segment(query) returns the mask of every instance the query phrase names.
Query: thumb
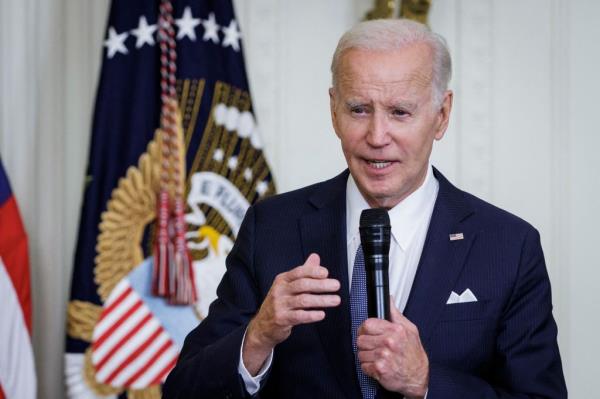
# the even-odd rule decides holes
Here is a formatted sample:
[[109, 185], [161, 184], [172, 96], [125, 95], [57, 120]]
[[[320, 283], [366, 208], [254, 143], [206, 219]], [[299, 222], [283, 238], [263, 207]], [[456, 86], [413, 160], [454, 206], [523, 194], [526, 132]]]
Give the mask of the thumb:
[[305, 265], [319, 266], [320, 264], [320, 259], [319, 255], [315, 253], [311, 253], [306, 260]]
[[406, 319], [401, 312], [397, 309], [393, 295], [390, 295], [390, 310], [391, 322], [392, 322], [396, 324], [403, 324]]

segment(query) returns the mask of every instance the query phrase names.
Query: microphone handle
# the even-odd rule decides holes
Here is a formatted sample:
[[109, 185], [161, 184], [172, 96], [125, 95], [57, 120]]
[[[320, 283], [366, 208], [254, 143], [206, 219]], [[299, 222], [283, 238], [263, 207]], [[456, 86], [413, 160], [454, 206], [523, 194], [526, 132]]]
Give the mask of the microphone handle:
[[377, 318], [391, 321], [390, 313], [389, 294], [389, 278], [387, 269], [374, 269], [366, 270], [367, 276], [368, 318]]

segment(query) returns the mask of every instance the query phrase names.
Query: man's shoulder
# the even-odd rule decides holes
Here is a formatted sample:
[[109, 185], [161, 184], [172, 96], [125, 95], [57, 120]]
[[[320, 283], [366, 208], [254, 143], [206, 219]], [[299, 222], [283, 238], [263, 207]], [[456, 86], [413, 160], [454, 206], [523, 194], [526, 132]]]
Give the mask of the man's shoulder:
[[445, 187], [443, 190], [450, 193], [449, 197], [458, 198], [462, 202], [466, 209], [470, 210], [469, 214], [472, 216], [469, 221], [476, 224], [485, 229], [509, 229], [513, 231], [527, 231], [535, 229], [529, 222], [509, 211], [491, 203], [468, 192], [460, 189], [454, 186], [442, 175], [438, 173], [437, 177], [440, 183], [440, 188]]
[[496, 224], [526, 228], [534, 228], [529, 222], [518, 216], [508, 211], [482, 199], [470, 193], [463, 191], [465, 199], [469, 202], [475, 211], [489, 223], [496, 223]]
[[315, 209], [321, 202], [333, 199], [339, 194], [345, 194], [345, 187], [348, 174], [347, 170], [334, 177], [314, 184], [262, 199], [253, 205], [254, 212], [258, 214], [267, 214], [271, 217], [275, 217], [279, 216], [285, 218], [294, 217], [305, 212]]
[[473, 211], [474, 215], [473, 220], [481, 230], [488, 231], [504, 232], [515, 237], [525, 237], [531, 233], [538, 234], [536, 228], [529, 222], [513, 213], [480, 198], [468, 192], [462, 191], [463, 196], [465, 200], [469, 205]]

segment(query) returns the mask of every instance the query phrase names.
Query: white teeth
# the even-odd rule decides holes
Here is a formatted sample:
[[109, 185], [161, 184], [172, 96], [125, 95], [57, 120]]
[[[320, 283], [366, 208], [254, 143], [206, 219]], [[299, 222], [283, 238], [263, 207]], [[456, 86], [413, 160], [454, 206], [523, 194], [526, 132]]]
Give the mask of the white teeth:
[[384, 168], [391, 164], [391, 162], [389, 161], [368, 161], [370, 165], [374, 166], [375, 168], [380, 169]]

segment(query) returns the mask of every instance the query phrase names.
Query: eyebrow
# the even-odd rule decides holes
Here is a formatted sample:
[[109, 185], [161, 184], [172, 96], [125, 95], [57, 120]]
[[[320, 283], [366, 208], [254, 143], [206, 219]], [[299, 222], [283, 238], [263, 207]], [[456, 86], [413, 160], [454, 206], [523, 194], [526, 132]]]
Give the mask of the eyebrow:
[[360, 106], [371, 105], [371, 103], [369, 101], [353, 100], [352, 99], [350, 100], [345, 101], [345, 105], [349, 108]]
[[412, 112], [416, 110], [418, 107], [417, 103], [405, 101], [401, 101], [393, 104], [387, 108], [400, 109], [404, 109]]
[[[401, 101], [385, 107], [388, 109], [402, 109], [406, 110], [410, 112], [414, 112], [418, 107], [417, 103], [406, 101]], [[351, 108], [359, 106], [371, 106], [371, 101], [350, 100], [346, 100], [345, 104], [347, 108]]]

